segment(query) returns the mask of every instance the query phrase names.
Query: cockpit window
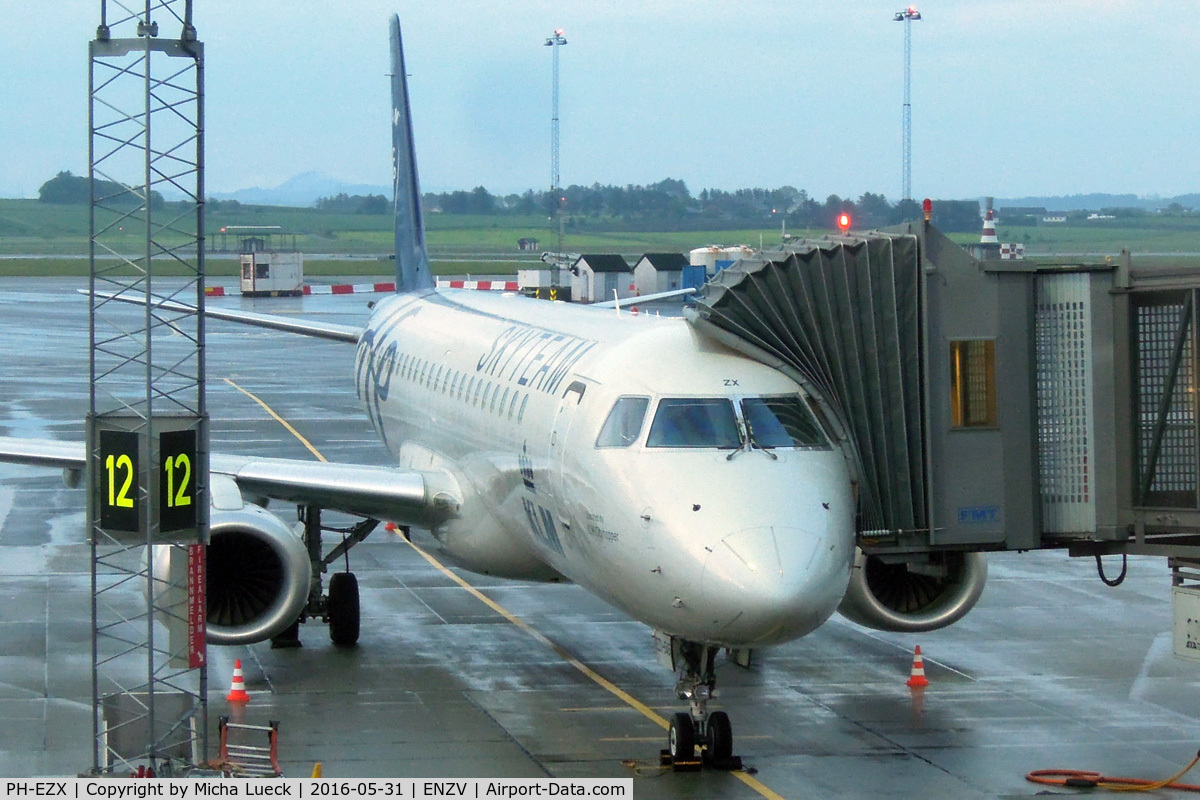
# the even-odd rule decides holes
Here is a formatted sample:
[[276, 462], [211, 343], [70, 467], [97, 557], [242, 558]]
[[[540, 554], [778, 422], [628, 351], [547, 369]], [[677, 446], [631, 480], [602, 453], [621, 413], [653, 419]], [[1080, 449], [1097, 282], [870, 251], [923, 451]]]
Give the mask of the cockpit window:
[[725, 398], [663, 398], [659, 403], [647, 440], [647, 447], [709, 448], [738, 449], [741, 444], [733, 408], [731, 401]]
[[804, 406], [798, 395], [771, 397], [748, 397], [741, 400], [742, 410], [753, 445], [762, 448], [789, 447], [824, 447], [828, 444], [811, 412]]
[[640, 433], [649, 403], [649, 397], [630, 396], [618, 398], [603, 425], [596, 443], [597, 448], [614, 447], [627, 447], [636, 441]]

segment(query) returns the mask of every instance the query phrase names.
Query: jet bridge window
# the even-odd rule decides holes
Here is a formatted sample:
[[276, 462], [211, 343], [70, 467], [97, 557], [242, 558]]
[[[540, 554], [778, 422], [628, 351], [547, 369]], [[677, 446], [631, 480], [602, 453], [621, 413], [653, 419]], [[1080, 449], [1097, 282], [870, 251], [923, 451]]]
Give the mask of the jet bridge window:
[[950, 342], [951, 411], [953, 428], [994, 427], [998, 424], [995, 377], [995, 340], [963, 340]]
[[827, 447], [828, 444], [811, 412], [803, 404], [799, 395], [772, 397], [746, 397], [741, 402], [742, 410], [753, 444], [761, 448], [798, 448]]
[[596, 443], [596, 448], [628, 447], [636, 441], [641, 431], [650, 400], [650, 397], [628, 396], [618, 398], [602, 427]]
[[735, 449], [742, 446], [731, 401], [726, 398], [665, 398], [660, 400], [647, 440], [647, 447], [702, 448]]

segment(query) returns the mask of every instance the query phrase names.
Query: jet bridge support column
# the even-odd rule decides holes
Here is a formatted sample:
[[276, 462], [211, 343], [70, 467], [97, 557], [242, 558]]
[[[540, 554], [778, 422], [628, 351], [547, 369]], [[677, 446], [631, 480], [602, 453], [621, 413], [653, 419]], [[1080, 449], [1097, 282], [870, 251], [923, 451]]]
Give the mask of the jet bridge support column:
[[[92, 554], [93, 774], [130, 774], [142, 766], [165, 778], [207, 758], [205, 551], [208, 529], [208, 438], [204, 375], [203, 52], [192, 19], [192, 0], [156, 0], [135, 11], [137, 4], [100, 1], [100, 23], [89, 49], [90, 322], [89, 327], [91, 395], [87, 422], [88, 534]], [[164, 308], [159, 297], [168, 297], [182, 304]], [[113, 297], [145, 303], [140, 307], [113, 301]]]

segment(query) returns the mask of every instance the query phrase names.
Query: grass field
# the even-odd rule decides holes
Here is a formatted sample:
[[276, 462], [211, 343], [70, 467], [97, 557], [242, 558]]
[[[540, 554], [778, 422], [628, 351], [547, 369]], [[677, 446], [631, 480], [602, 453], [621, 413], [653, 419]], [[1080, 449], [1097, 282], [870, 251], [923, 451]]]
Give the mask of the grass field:
[[[393, 265], [377, 261], [392, 251], [392, 216], [329, 213], [310, 208], [217, 205], [206, 214], [207, 243], [214, 251], [207, 260], [208, 273], [216, 277], [235, 277], [237, 263], [229, 256], [239, 248], [241, 234], [221, 228], [252, 225], [277, 226], [285, 233], [272, 244], [306, 253], [305, 270], [310, 276], [390, 274]], [[1107, 220], [1032, 227], [998, 226], [1000, 241], [1024, 243], [1029, 257], [1113, 256], [1127, 246], [1139, 262], [1200, 263], [1200, 217], [1151, 215], [1133, 220]], [[523, 265], [537, 264], [539, 252], [520, 252], [515, 244], [520, 237], [538, 238], [541, 250], [555, 250], [558, 238], [549, 219], [541, 215], [524, 217], [430, 214], [426, 216], [427, 239], [435, 273], [446, 275], [514, 273]], [[18, 258], [0, 258], [0, 275], [85, 275], [87, 269], [89, 215], [87, 206], [50, 205], [27, 199], [0, 199], [0, 255]], [[647, 252], [683, 252], [709, 244], [776, 247], [780, 242], [779, 228], [653, 232], [615, 230], [617, 223], [589, 221], [567, 229], [563, 248], [574, 253], [621, 253], [632, 261]], [[105, 242], [121, 252], [138, 252], [145, 236], [131, 224], [128, 231], [114, 231]], [[961, 244], [978, 241], [977, 233], [951, 234]], [[791, 231], [798, 236], [821, 236], [827, 231]]]

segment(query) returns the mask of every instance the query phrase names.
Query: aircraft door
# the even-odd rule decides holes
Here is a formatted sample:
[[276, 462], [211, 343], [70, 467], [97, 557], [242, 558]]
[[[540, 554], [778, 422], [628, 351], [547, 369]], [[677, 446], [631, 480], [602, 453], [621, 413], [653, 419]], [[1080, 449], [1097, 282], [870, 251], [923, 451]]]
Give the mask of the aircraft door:
[[565, 476], [568, 465], [566, 461], [566, 447], [573, 419], [586, 389], [585, 383], [574, 381], [568, 387], [564, 393], [554, 420], [550, 444], [550, 464], [551, 470], [550, 483], [559, 520], [568, 530], [572, 522], [566, 502], [565, 491], [567, 487]]

